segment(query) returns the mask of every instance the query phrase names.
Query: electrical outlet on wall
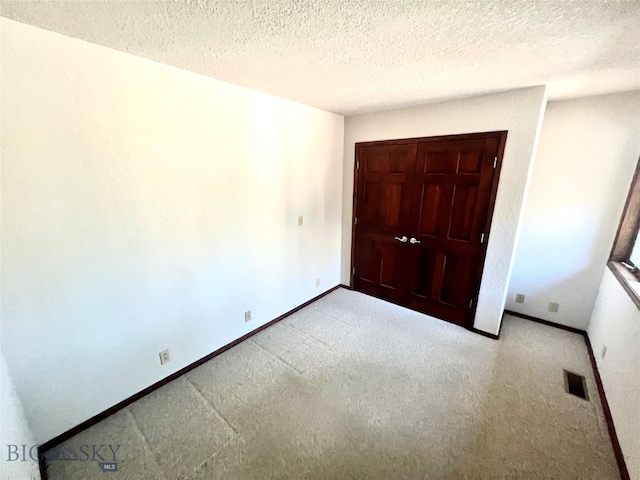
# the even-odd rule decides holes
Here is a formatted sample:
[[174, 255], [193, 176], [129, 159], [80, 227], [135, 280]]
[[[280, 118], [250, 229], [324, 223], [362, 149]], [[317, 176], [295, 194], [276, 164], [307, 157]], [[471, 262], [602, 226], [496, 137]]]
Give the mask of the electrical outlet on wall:
[[605, 345], [603, 345], [601, 351], [601, 359], [604, 359], [606, 355], [607, 350], [607, 346]]
[[554, 313], [559, 311], [559, 304], [554, 302], [550, 302], [549, 305], [548, 309], [549, 311]]
[[247, 322], [251, 321], [251, 312], [250, 310], [245, 312], [245, 322]]
[[303, 226], [303, 216], [298, 216], [298, 226]]
[[162, 365], [170, 361], [170, 356], [169, 351], [167, 348], [159, 353], [160, 361], [161, 365]]
[[317, 278], [315, 283], [316, 287], [319, 287], [320, 285], [320, 280], [321, 279]]
[[525, 299], [525, 295], [521, 294], [517, 294], [515, 300], [516, 303], [520, 303], [520, 304], [524, 303]]

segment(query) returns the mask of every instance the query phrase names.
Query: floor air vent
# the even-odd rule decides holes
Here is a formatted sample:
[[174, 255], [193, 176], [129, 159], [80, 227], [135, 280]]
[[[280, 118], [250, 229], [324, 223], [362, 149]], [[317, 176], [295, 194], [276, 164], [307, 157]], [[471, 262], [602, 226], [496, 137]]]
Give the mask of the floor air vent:
[[564, 371], [565, 389], [567, 393], [571, 394], [586, 400], [589, 400], [586, 385], [585, 377], [569, 371], [565, 370]]

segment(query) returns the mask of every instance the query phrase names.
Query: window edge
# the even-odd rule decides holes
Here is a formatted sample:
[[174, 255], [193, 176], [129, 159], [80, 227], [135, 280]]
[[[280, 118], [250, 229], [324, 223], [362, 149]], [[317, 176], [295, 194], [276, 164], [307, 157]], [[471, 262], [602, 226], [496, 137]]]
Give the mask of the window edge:
[[636, 307], [640, 310], [640, 281], [619, 262], [611, 260], [606, 264], [622, 287], [629, 296]]

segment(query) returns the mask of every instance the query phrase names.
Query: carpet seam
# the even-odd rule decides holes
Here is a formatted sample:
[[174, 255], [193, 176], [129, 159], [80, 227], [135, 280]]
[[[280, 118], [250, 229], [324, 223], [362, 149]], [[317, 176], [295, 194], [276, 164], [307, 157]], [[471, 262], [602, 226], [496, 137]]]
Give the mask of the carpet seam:
[[236, 435], [240, 435], [238, 431], [216, 408], [213, 404], [203, 393], [197, 386], [194, 382], [185, 375], [187, 381], [198, 393], [210, 407], [231, 429]]
[[153, 456], [153, 460], [156, 464], [158, 466], [158, 470], [163, 472], [164, 476], [164, 469], [158, 460], [158, 455], [154, 449], [152, 448], [151, 444], [138, 423], [135, 414], [126, 406], [125, 409], [129, 414], [133, 420], [133, 424], [135, 428], [139, 433], [141, 435], [146, 446]]
[[319, 310], [311, 305], [310, 304], [311, 309], [315, 311], [340, 323], [354, 330], [358, 329], [354, 326], [343, 321], [332, 315]]
[[305, 339], [306, 339], [328, 351], [330, 353], [334, 353], [334, 350], [332, 348], [299, 330], [298, 330], [291, 326], [285, 324], [281, 327], [286, 328]]
[[[312, 339], [313, 338], [307, 335], [303, 332], [297, 329], [293, 326], [287, 326], [292, 330], [293, 330], [304, 337]], [[323, 345], [330, 350], [333, 351], [332, 347], [319, 340], [315, 339], [313, 339], [314, 341]]]
[[214, 453], [208, 457], [200, 464], [194, 469], [194, 472], [196, 472], [202, 468], [208, 461], [215, 457], [227, 446], [234, 440], [238, 437], [242, 438], [244, 441], [244, 437], [238, 433], [236, 437], [234, 437], [223, 443], [223, 445]]
[[301, 371], [296, 368], [287, 362], [279, 356], [276, 353], [272, 352], [253, 340], [254, 339], [249, 339], [249, 341], [253, 343], [266, 352], [270, 355], [277, 359], [300, 375], [304, 377], [304, 372]]

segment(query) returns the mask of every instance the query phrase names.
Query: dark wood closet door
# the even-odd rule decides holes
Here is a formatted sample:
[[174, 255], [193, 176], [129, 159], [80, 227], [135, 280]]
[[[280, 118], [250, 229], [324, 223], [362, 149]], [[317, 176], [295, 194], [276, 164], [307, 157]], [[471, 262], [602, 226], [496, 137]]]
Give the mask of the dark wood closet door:
[[408, 140], [363, 143], [356, 146], [356, 178], [353, 256], [353, 284], [354, 289], [400, 304], [457, 324], [470, 327], [473, 319], [498, 179], [499, 161], [506, 138], [506, 131], [489, 134], [478, 134]]
[[410, 233], [411, 264], [408, 306], [443, 319], [462, 325], [466, 325], [479, 285], [479, 271], [482, 247], [488, 236], [487, 224], [495, 159], [497, 164], [498, 138], [420, 143], [418, 147], [412, 214], [412, 229]]
[[355, 229], [355, 241], [357, 245], [354, 258], [355, 271], [354, 286], [357, 290], [382, 298], [398, 302], [404, 302], [408, 290], [407, 263], [411, 252], [407, 249], [411, 218], [411, 205], [413, 197], [413, 181], [415, 172], [416, 144], [363, 147], [359, 151], [360, 172], [357, 193], [358, 214]]

